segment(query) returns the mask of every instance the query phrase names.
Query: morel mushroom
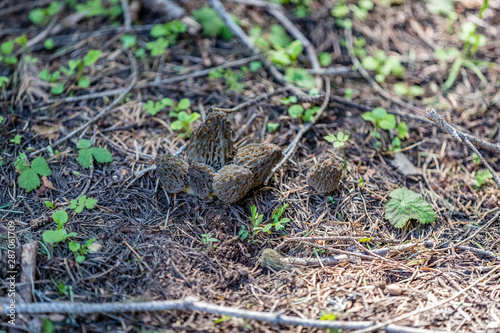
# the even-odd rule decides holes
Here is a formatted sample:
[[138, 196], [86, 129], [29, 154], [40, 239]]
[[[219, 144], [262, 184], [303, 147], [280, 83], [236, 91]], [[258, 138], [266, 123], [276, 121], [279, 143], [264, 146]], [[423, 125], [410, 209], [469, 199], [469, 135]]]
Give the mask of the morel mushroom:
[[193, 194], [203, 199], [208, 197], [213, 191], [213, 179], [215, 172], [213, 168], [205, 164], [196, 162], [189, 166], [188, 173], [188, 183]]
[[340, 179], [342, 176], [342, 165], [334, 160], [334, 156], [328, 153], [324, 153], [319, 157], [317, 163], [309, 171], [307, 175], [308, 184], [313, 188], [320, 194], [326, 194], [334, 191], [338, 187]]
[[215, 192], [219, 199], [227, 203], [233, 203], [244, 197], [249, 190], [250, 190], [253, 179], [252, 172], [246, 168], [232, 164], [224, 167], [217, 172], [214, 177], [213, 186]]
[[181, 192], [187, 188], [188, 184], [187, 180], [188, 168], [189, 167], [188, 163], [181, 159], [181, 158], [168, 153], [163, 155], [158, 155], [156, 159], [157, 173], [158, 178], [165, 189], [168, 193], [177, 193]]
[[187, 158], [189, 163], [199, 162], [210, 166], [217, 171], [230, 162], [233, 152], [232, 132], [229, 120], [225, 112], [213, 111], [207, 114], [205, 122], [198, 127], [194, 132], [188, 144], [187, 151]]
[[248, 168], [253, 173], [254, 177], [251, 187], [257, 186], [263, 183], [265, 179], [269, 174], [272, 169], [282, 158], [282, 151], [280, 147], [274, 144], [266, 143], [254, 143], [245, 146], [238, 151], [234, 160], [234, 164]]

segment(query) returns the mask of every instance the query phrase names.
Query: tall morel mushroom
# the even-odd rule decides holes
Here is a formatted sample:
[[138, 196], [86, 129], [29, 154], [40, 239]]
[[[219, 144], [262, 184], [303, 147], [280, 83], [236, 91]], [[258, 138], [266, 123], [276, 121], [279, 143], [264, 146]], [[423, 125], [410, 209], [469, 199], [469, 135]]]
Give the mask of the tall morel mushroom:
[[320, 194], [326, 194], [334, 191], [338, 187], [340, 179], [342, 176], [342, 165], [335, 160], [333, 155], [327, 153], [323, 153], [318, 159], [317, 163], [310, 169], [307, 175], [307, 180], [309, 185]]
[[253, 179], [252, 172], [246, 168], [233, 164], [229, 165], [226, 165], [215, 174], [213, 184], [214, 191], [219, 199], [227, 203], [233, 203], [244, 197], [249, 190], [250, 190]]
[[213, 191], [213, 178], [215, 174], [215, 170], [211, 167], [205, 164], [196, 162], [189, 166], [188, 173], [188, 183], [192, 193], [200, 198], [207, 198]]
[[156, 157], [157, 175], [161, 183], [165, 189], [169, 193], [177, 193], [181, 192], [187, 188], [188, 184], [188, 163], [181, 159], [181, 158], [168, 153], [163, 155], [159, 155]]
[[262, 184], [272, 169], [282, 158], [282, 151], [280, 147], [274, 144], [268, 143], [253, 143], [247, 145], [240, 149], [238, 151], [234, 159], [234, 164], [245, 167], [253, 173], [254, 176], [251, 188]]
[[187, 158], [189, 163], [199, 162], [211, 166], [217, 171], [230, 162], [232, 155], [234, 154], [233, 149], [232, 132], [229, 120], [225, 112], [211, 111], [208, 114], [204, 123], [199, 126], [193, 133], [187, 147]]

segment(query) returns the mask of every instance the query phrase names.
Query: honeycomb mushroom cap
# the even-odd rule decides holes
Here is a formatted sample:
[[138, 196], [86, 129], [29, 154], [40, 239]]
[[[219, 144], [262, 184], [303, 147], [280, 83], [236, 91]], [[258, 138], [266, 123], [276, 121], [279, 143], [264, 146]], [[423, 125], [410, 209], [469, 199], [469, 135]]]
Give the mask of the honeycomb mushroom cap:
[[234, 159], [234, 164], [248, 168], [254, 174], [254, 178], [251, 188], [262, 184], [273, 168], [281, 159], [283, 154], [281, 148], [275, 144], [267, 143], [253, 143], [245, 146], [238, 150]]
[[244, 197], [249, 190], [250, 190], [253, 179], [252, 173], [249, 169], [233, 164], [229, 165], [226, 165], [215, 174], [213, 184], [213, 188], [217, 196], [221, 201], [228, 203], [233, 203]]
[[156, 159], [157, 175], [160, 181], [168, 193], [177, 193], [181, 192], [186, 189], [188, 184], [187, 180], [188, 170], [189, 164], [177, 156], [168, 153], [163, 155], [158, 155]]
[[213, 178], [215, 174], [215, 170], [211, 167], [205, 164], [196, 162], [189, 166], [188, 173], [188, 183], [194, 195], [195, 195], [201, 198], [205, 198], [209, 196], [213, 191]]
[[233, 149], [232, 132], [229, 119], [225, 112], [213, 111], [207, 115], [204, 123], [199, 126], [193, 133], [187, 147], [187, 158], [189, 163], [199, 162], [210, 166], [217, 170], [221, 169], [225, 165], [229, 164], [233, 154]]
[[320, 194], [325, 194], [333, 192], [338, 187], [340, 179], [341, 179], [343, 170], [342, 168], [342, 164], [336, 161], [333, 155], [328, 153], [324, 153], [319, 157], [317, 162], [309, 171], [307, 175], [307, 180], [309, 185]]

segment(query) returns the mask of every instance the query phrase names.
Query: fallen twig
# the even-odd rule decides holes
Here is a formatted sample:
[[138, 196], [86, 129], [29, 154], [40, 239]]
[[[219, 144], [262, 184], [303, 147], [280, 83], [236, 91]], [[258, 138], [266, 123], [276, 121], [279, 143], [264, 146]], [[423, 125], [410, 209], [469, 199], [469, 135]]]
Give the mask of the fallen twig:
[[[132, 89], [135, 85], [137, 81], [138, 77], [138, 69], [136, 60], [134, 56], [129, 52], [129, 57], [131, 62], [132, 72], [132, 78], [131, 82], [127, 88], [123, 89], [120, 95], [110, 104], [95, 116], [84, 124], [72, 131], [67, 135], [53, 143], [51, 148], [55, 148], [55, 147], [71, 138], [79, 132], [86, 129], [89, 126], [96, 122], [105, 115], [117, 105]], [[47, 150], [47, 146], [29, 154], [32, 156]]]
[[[183, 300], [151, 301], [150, 302], [124, 303], [119, 302], [99, 304], [92, 304], [77, 302], [66, 302], [22, 304], [17, 305], [16, 312], [21, 314], [24, 313], [34, 314], [39, 313], [58, 313], [78, 315], [93, 313], [113, 313], [143, 311], [177, 310], [186, 311], [200, 311], [219, 315], [223, 315], [262, 321], [277, 325], [289, 325], [320, 328], [344, 329], [346, 330], [361, 329], [372, 326], [374, 322], [368, 321], [330, 321], [310, 319], [281, 315], [281, 313], [272, 313], [246, 310], [223, 306], [216, 305], [199, 301], [193, 297], [188, 297]], [[415, 333], [424, 333], [443, 332], [395, 325], [385, 325], [384, 329], [388, 332]], [[3, 313], [7, 313], [8, 309], [7, 304], [2, 304], [3, 309]]]
[[122, 11], [124, 19], [124, 27], [126, 32], [128, 32], [132, 30], [132, 21], [129, 7], [128, 0], [121, 0]]
[[[484, 158], [482, 155], [472, 143], [469, 137], [474, 138], [474, 142], [479, 142], [488, 143], [461, 132], [457, 131], [442, 118], [432, 109], [428, 109], [427, 118], [434, 122], [440, 129], [452, 135], [456, 140], [460, 142], [464, 141], [479, 158], [490, 172], [494, 179], [497, 185], [500, 190], [500, 178], [498, 175]], [[500, 152], [500, 148], [499, 150], [496, 152]]]
[[228, 113], [232, 113], [237, 112], [246, 107], [250, 105], [256, 104], [258, 102], [265, 99], [268, 99], [273, 96], [288, 91], [292, 89], [292, 85], [288, 85], [286, 86], [267, 93], [263, 95], [258, 96], [253, 99], [247, 101], [234, 107], [229, 109], [219, 108], [213, 108], [214, 111], [222, 111]]
[[272, 176], [291, 156], [294, 152], [298, 144], [302, 137], [319, 119], [326, 108], [328, 104], [330, 95], [330, 80], [325, 76], [325, 90], [326, 88], [325, 98], [319, 110], [312, 121], [301, 128], [295, 137], [285, 151], [285, 154], [281, 161], [274, 167], [264, 181], [264, 184], [267, 184], [269, 180]]

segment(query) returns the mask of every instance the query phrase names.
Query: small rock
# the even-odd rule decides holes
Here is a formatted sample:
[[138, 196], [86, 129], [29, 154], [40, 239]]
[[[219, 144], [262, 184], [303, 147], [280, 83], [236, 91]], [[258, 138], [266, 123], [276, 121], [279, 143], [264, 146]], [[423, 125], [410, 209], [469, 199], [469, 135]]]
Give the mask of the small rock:
[[399, 285], [395, 284], [391, 284], [386, 286], [386, 291], [392, 296], [400, 296], [402, 293], [403, 292], [402, 289]]
[[393, 166], [397, 168], [398, 172], [399, 172], [405, 176], [417, 175], [421, 173], [420, 172], [407, 157], [405, 154], [400, 153], [396, 153], [394, 157], [394, 160], [390, 162]]

